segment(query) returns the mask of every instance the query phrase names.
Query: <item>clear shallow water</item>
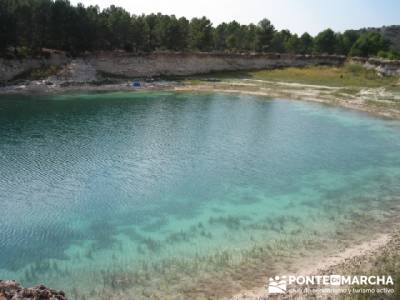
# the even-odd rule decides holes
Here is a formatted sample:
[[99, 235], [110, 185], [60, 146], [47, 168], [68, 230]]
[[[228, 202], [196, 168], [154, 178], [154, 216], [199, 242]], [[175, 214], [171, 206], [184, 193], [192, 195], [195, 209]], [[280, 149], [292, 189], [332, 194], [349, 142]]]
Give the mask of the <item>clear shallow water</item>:
[[266, 275], [281, 270], [289, 272], [290, 261], [282, 258], [289, 255], [299, 258], [317, 250], [329, 250], [380, 230], [399, 212], [400, 172], [400, 122], [379, 119], [363, 114], [311, 103], [217, 94], [133, 93], [99, 93], [44, 96], [1, 96], [0, 101], [0, 203], [2, 210], [0, 221], [0, 278], [14, 278], [28, 285], [42, 283], [67, 291], [72, 299], [110, 299], [121, 291], [127, 299], [181, 296], [187, 298], [209, 296], [218, 298], [233, 291], [263, 282]]

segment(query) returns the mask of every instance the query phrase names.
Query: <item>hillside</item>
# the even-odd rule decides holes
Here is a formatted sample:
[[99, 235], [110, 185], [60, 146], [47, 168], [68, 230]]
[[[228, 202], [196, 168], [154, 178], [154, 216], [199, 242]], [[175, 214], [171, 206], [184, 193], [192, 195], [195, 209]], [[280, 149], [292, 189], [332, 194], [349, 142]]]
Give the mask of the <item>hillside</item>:
[[395, 50], [400, 51], [400, 25], [392, 25], [390, 26], [385, 26], [377, 28], [370, 28], [362, 29], [359, 31], [363, 32], [367, 31], [380, 33], [382, 36], [391, 42], [392, 46]]

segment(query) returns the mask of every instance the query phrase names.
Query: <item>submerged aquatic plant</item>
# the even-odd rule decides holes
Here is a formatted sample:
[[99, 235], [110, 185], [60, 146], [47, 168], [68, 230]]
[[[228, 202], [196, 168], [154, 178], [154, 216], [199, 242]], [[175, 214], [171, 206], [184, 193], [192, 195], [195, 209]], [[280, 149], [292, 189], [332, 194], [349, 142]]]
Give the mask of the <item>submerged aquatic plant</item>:
[[211, 217], [209, 219], [209, 221], [208, 221], [210, 225], [219, 224], [223, 225], [230, 229], [234, 229], [236, 230], [240, 228], [241, 224], [241, 218], [236, 216], [234, 216], [228, 215], [230, 216]]

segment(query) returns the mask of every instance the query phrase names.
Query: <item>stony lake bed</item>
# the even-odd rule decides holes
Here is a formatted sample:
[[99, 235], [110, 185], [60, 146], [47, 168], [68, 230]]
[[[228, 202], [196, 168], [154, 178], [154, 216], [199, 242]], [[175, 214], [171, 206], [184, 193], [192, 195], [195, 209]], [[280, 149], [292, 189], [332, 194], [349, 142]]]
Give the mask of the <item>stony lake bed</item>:
[[42, 284], [65, 290], [70, 299], [125, 299], [228, 298], [239, 291], [265, 285], [267, 277], [280, 272], [298, 272], [310, 262], [392, 230], [400, 209], [400, 121], [377, 118], [370, 114], [314, 103], [241, 94], [157, 91], [121, 92], [79, 92], [39, 95], [3, 95], [0, 102], [0, 153], [2, 160], [0, 175], [0, 197], [4, 211], [11, 212], [0, 219], [0, 277], [18, 280], [26, 286]]

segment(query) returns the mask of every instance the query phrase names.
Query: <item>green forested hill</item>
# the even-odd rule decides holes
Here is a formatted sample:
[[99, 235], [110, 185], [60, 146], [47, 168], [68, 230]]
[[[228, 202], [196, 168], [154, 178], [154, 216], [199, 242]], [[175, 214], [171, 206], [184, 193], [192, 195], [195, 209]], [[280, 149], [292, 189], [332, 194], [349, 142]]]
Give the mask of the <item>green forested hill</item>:
[[67, 0], [0, 0], [0, 57], [23, 57], [40, 55], [43, 48], [63, 50], [74, 56], [90, 51], [123, 49], [130, 52], [140, 53], [158, 51], [187, 51], [240, 53], [245, 52], [268, 52], [302, 54], [336, 54], [354, 56], [372, 57], [376, 56], [391, 59], [400, 59], [400, 44], [400, 26], [396, 26], [336, 32], [328, 28], [313, 36], [306, 32], [300, 35], [286, 30], [277, 30], [266, 17], [255, 24], [241, 24], [234, 20], [228, 23], [214, 24], [206, 17], [188, 19], [184, 17], [178, 18], [174, 15], [153, 14], [143, 15], [135, 15], [115, 5], [102, 9], [98, 6], [73, 5]]
[[389, 26], [385, 26], [377, 28], [370, 28], [359, 30], [362, 31], [367, 31], [380, 33], [383, 37], [391, 42], [391, 45], [395, 50], [400, 51], [400, 25], [393, 25]]

